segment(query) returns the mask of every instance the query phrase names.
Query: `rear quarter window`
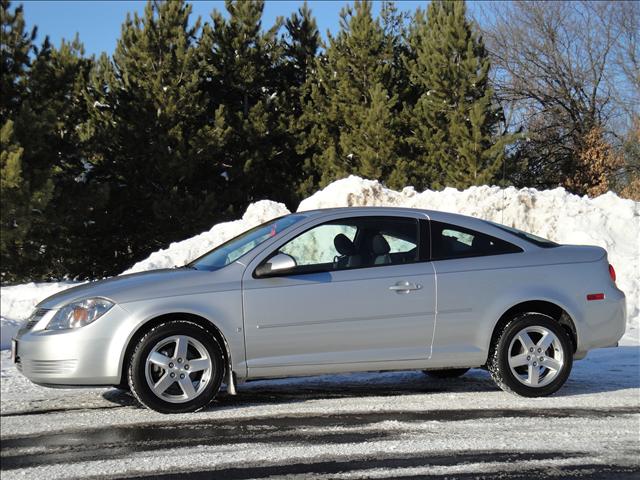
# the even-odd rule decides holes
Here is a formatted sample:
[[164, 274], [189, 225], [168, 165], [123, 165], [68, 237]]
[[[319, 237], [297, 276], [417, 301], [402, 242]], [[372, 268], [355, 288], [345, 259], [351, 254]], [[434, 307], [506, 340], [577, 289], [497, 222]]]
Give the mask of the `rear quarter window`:
[[431, 226], [432, 250], [432, 260], [439, 260], [497, 255], [519, 253], [523, 251], [521, 248], [504, 240], [479, 232], [455, 225], [432, 221]]

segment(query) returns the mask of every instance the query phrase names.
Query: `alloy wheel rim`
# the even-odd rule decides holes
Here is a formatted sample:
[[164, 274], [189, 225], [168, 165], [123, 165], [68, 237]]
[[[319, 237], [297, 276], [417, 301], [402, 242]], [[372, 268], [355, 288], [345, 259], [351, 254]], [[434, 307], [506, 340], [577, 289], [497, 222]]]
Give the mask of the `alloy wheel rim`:
[[511, 372], [520, 383], [533, 388], [540, 388], [549, 384], [558, 376], [564, 365], [564, 350], [558, 337], [551, 331], [544, 327], [538, 326], [530, 326], [523, 329], [515, 335], [509, 346], [508, 353], [508, 361]]
[[192, 337], [184, 335], [175, 335], [161, 340], [152, 348], [145, 362], [145, 377], [150, 390], [159, 398], [171, 403], [183, 403], [193, 400], [201, 394], [210, 382], [212, 369], [212, 361], [206, 349], [202, 343]]

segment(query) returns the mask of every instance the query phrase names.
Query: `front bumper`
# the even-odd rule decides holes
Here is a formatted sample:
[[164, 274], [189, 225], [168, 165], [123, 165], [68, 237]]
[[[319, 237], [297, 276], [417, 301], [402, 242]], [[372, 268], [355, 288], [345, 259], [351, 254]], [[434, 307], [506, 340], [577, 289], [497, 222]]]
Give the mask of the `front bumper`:
[[12, 356], [18, 370], [34, 383], [50, 386], [101, 386], [116, 385], [120, 383], [120, 362], [122, 349], [114, 348], [114, 333], [127, 314], [123, 309], [116, 305], [94, 323], [78, 329], [64, 330], [44, 330], [55, 311], [48, 311], [32, 329], [20, 332], [12, 342]]

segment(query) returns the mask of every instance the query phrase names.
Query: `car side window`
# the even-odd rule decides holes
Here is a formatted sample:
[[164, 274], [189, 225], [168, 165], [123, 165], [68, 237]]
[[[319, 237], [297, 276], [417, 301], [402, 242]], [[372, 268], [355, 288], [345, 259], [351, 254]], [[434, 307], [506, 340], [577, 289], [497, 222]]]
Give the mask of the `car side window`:
[[431, 221], [432, 257], [433, 260], [438, 260], [484, 256], [505, 254], [522, 252], [523, 250], [519, 247], [501, 239], [479, 232], [462, 227], [435, 221]]
[[355, 217], [330, 222], [316, 226], [306, 231], [279, 248], [278, 252], [292, 256], [297, 266], [286, 274], [311, 273], [402, 264], [419, 261], [419, 229], [417, 220], [403, 217]]
[[390, 247], [390, 254], [401, 253], [406, 253], [411, 251], [417, 247], [415, 243], [395, 237], [390, 234], [382, 234], [382, 237], [386, 240]]
[[288, 243], [279, 249], [279, 253], [284, 253], [294, 258], [298, 266], [331, 264], [339, 253], [334, 243], [334, 239], [338, 236], [342, 235], [352, 242], [355, 238], [357, 227], [353, 225], [345, 224], [323, 224], [305, 232]]

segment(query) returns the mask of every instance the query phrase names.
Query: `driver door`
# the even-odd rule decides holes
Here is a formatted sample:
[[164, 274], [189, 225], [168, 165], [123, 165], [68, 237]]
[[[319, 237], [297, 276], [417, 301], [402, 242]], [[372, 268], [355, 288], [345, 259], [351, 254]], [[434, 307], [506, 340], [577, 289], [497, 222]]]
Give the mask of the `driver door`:
[[[262, 263], [275, 254], [286, 253], [295, 259], [297, 266], [289, 271], [264, 278], [254, 278], [255, 264], [246, 269], [243, 281], [243, 298], [247, 360], [250, 376], [269, 376], [287, 373], [319, 373], [325, 371], [383, 369], [396, 362], [421, 361], [429, 359], [434, 327], [435, 299], [435, 276], [431, 262], [425, 261], [418, 220], [412, 217], [392, 216], [366, 216], [328, 221], [312, 227], [294, 238], [284, 240], [281, 245], [262, 259]], [[352, 246], [335, 248], [338, 235], [345, 235]]]

